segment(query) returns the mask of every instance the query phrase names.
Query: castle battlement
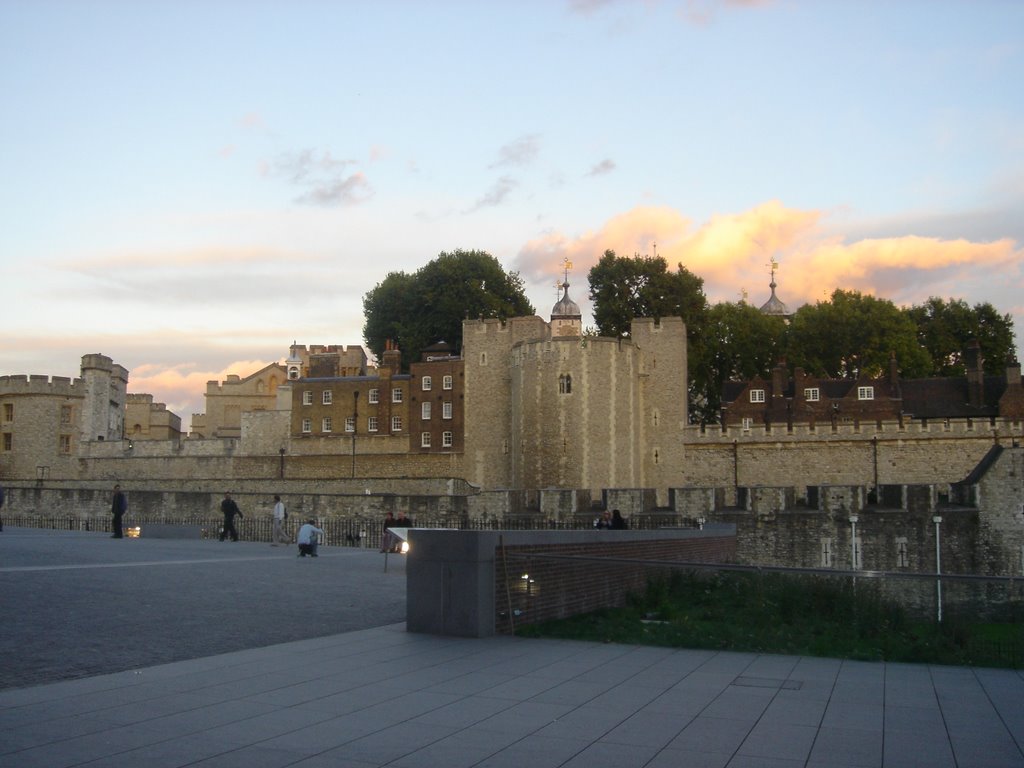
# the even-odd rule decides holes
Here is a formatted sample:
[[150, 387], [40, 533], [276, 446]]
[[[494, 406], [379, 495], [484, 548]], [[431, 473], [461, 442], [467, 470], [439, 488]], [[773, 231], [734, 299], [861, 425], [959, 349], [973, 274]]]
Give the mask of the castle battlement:
[[780, 425], [754, 425], [747, 429], [717, 425], [691, 425], [684, 428], [684, 442], [688, 444], [786, 442], [801, 443], [810, 440], [827, 441], [831, 438], [856, 440], [891, 439], [938, 439], [964, 437], [975, 437], [989, 439], [996, 437], [1015, 437], [1024, 434], [1024, 422], [1003, 418], [955, 419], [924, 421], [905, 421], [902, 425], [897, 421], [846, 423], [837, 424], [835, 428], [830, 424], [794, 424], [792, 430]]
[[27, 395], [39, 395], [80, 397], [84, 396], [84, 381], [79, 378], [73, 379], [61, 376], [31, 375], [18, 374], [0, 376], [0, 396]]

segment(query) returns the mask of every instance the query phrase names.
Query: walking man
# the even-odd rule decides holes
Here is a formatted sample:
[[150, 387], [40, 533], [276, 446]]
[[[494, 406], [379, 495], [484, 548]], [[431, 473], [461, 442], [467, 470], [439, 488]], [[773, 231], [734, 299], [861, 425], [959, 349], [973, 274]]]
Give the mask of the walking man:
[[239, 538], [237, 531], [234, 524], [234, 517], [244, 518], [237, 504], [231, 497], [230, 492], [226, 492], [220, 507], [224, 517], [223, 529], [219, 537], [220, 541], [224, 541], [226, 537], [230, 535], [232, 541], [237, 542]]
[[111, 506], [112, 520], [112, 538], [123, 538], [123, 532], [122, 525], [123, 517], [127, 509], [127, 501], [125, 495], [121, 490], [119, 484], [115, 484], [114, 489]]
[[282, 543], [287, 544], [290, 542], [290, 537], [284, 529], [284, 524], [287, 517], [287, 512], [279, 494], [274, 496], [272, 540], [271, 546], [277, 546]]

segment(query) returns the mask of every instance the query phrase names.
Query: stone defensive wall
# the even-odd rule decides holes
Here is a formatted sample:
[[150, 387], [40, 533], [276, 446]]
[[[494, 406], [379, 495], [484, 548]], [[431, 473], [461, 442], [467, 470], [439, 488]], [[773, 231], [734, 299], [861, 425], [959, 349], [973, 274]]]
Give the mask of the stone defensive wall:
[[964, 479], [994, 444], [1016, 445], [1024, 433], [1021, 421], [980, 419], [976, 420], [953, 420], [929, 423], [913, 422], [901, 426], [895, 422], [817, 427], [798, 426], [793, 429], [756, 427], [749, 430], [688, 426], [684, 432], [685, 458], [682, 469], [683, 485], [699, 487], [726, 487], [769, 485], [823, 485], [948, 484]]

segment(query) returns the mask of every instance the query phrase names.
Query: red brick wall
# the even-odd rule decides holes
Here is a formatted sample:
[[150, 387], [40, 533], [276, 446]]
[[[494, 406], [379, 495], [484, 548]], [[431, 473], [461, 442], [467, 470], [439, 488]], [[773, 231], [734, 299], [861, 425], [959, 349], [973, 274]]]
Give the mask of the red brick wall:
[[735, 562], [736, 542], [734, 535], [680, 540], [617, 541], [555, 545], [538, 545], [498, 547], [495, 554], [495, 579], [496, 633], [509, 633], [517, 626], [590, 612], [602, 608], [623, 606], [630, 594], [643, 591], [650, 576], [668, 570], [649, 561], [713, 563]]

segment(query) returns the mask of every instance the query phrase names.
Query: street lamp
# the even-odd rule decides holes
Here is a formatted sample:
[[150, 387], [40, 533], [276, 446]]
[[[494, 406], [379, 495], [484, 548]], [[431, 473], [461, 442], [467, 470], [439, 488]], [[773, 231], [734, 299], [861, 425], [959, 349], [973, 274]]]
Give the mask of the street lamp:
[[353, 392], [353, 421], [352, 444], [351, 469], [351, 475], [354, 479], [356, 470], [356, 437], [358, 426], [358, 408], [359, 390]]
[[936, 583], [937, 605], [937, 619], [940, 624], [942, 621], [942, 600], [941, 577], [941, 560], [940, 537], [940, 525], [942, 521], [942, 516], [935, 516], [931, 519], [935, 525], [936, 567]]
[[850, 515], [848, 519], [851, 525], [851, 570], [858, 570], [858, 564], [856, 540], [856, 528], [859, 518], [857, 515]]

